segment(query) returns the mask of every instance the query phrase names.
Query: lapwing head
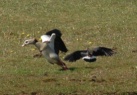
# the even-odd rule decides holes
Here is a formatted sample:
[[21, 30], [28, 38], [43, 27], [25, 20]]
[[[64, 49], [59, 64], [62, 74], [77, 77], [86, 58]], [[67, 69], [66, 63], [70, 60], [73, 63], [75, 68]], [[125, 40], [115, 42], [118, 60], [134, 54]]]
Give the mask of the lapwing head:
[[87, 49], [87, 56], [92, 57], [93, 56], [92, 52], [88, 47]]

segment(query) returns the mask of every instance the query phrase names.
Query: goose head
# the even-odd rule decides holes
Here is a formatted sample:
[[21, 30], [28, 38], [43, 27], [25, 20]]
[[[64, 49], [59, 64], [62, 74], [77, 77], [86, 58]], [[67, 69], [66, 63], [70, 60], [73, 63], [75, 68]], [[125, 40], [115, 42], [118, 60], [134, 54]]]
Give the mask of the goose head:
[[30, 44], [36, 44], [34, 43], [38, 42], [38, 40], [34, 38], [32, 39], [25, 40], [23, 44], [22, 43], [22, 47], [23, 47]]

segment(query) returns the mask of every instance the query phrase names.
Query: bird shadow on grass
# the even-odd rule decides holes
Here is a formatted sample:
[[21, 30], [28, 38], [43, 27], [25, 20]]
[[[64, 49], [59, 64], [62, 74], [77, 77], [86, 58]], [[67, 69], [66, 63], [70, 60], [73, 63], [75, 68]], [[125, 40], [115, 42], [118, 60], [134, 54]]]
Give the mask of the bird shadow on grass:
[[137, 92], [110, 92], [106, 93], [100, 93], [102, 94], [105, 95], [103, 94], [108, 95], [137, 95]]
[[68, 70], [59, 69], [59, 71], [76, 71], [74, 70], [79, 69], [75, 67], [71, 67], [67, 69]]
[[[80, 67], [82, 68], [78, 67], [80, 68], [76, 67], [71, 67], [66, 70], [60, 69], [58, 70], [61, 71], [74, 71], [80, 69], [95, 69], [95, 67], [91, 67], [85, 66], [87, 67]], [[98, 68], [99, 68], [99, 67], [98, 66]]]

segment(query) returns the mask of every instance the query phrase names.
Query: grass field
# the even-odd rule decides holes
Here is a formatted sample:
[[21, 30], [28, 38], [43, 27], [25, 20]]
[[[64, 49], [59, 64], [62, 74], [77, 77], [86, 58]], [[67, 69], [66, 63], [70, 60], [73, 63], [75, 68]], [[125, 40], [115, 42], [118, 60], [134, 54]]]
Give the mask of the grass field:
[[[1, 43], [0, 48], [0, 95], [122, 95], [137, 95], [137, 53], [133, 53], [132, 50], [137, 50], [137, 1], [135, 0], [0, 0], [0, 39]], [[93, 63], [87, 63], [82, 60], [72, 63], [64, 61], [71, 70], [65, 71], [60, 71], [60, 67], [56, 65], [52, 65], [47, 62], [44, 57], [38, 58], [31, 57], [39, 51], [34, 46], [20, 47], [25, 39], [32, 37], [39, 39], [41, 35], [55, 28], [61, 30], [63, 35], [62, 37], [67, 46], [69, 50], [67, 53], [68, 54], [76, 50], [96, 47], [97, 46], [103, 46], [113, 48], [117, 48], [117, 52], [114, 56], [108, 57], [98, 57], [97, 61]], [[65, 55], [61, 53], [60, 56], [62, 60]]]

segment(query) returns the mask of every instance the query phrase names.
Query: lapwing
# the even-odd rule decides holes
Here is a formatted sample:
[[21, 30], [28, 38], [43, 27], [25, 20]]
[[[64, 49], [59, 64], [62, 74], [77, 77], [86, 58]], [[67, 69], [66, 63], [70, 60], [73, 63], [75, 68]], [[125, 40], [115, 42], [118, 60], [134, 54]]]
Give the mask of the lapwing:
[[65, 57], [64, 59], [65, 61], [74, 62], [80, 59], [82, 59], [87, 62], [92, 62], [96, 61], [98, 55], [99, 56], [110, 56], [114, 54], [115, 53], [113, 49], [105, 47], [96, 47], [96, 48], [84, 50], [77, 50], [71, 53], [66, 56]]

